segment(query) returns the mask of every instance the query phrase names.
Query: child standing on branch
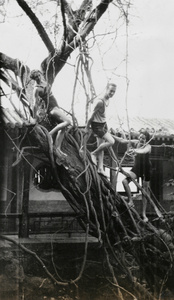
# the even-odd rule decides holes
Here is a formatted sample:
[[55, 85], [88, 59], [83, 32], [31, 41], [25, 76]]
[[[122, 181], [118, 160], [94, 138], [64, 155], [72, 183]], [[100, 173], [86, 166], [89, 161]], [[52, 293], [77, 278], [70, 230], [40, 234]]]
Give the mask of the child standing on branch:
[[32, 70], [30, 76], [31, 79], [35, 80], [36, 83], [34, 88], [33, 97], [33, 117], [37, 119], [38, 118], [40, 118], [39, 113], [39, 107], [43, 106], [42, 107], [51, 119], [57, 123], [57, 125], [49, 132], [52, 137], [56, 132], [58, 134], [57, 135], [55, 139], [55, 146], [57, 154], [60, 155], [66, 156], [66, 154], [65, 153], [61, 151], [61, 147], [66, 127], [71, 124], [70, 120], [69, 119], [65, 114], [59, 107], [57, 101], [53, 95], [51, 91], [51, 86], [46, 82], [42, 73], [38, 70]]
[[[115, 94], [116, 90], [116, 84], [112, 83], [108, 83], [106, 87], [105, 93], [101, 96], [97, 97], [94, 101], [94, 108], [90, 118], [89, 119], [86, 126], [86, 131], [88, 131], [91, 124], [92, 132], [97, 135], [97, 148], [91, 153], [91, 157], [94, 164], [97, 165], [98, 169], [98, 173], [107, 176], [104, 171], [103, 166], [103, 162], [104, 150], [111, 147], [114, 143], [115, 142], [113, 137], [112, 136], [108, 131], [106, 120], [106, 107], [108, 107], [109, 103], [109, 99]], [[98, 158], [98, 163], [97, 161]]]
[[[132, 147], [128, 150], [127, 154], [129, 155], [133, 155], [134, 157], [134, 164], [132, 168], [129, 172], [129, 176], [125, 177], [122, 182], [126, 193], [128, 197], [128, 205], [133, 207], [134, 205], [132, 197], [131, 190], [129, 186], [129, 183], [133, 180], [140, 178], [142, 179], [142, 186], [147, 195], [149, 195], [150, 188], [151, 166], [150, 157], [151, 149], [151, 145], [149, 144], [150, 136], [148, 132], [146, 131], [142, 131], [144, 132], [140, 132], [138, 139], [130, 140], [125, 139], [115, 136], [114, 135], [115, 140], [121, 143], [129, 144]], [[146, 212], [147, 200], [146, 196], [142, 193], [142, 214], [143, 220], [144, 222], [148, 222], [148, 217], [147, 219]], [[161, 213], [153, 202], [150, 203], [154, 206], [155, 211], [159, 218], [163, 218]]]

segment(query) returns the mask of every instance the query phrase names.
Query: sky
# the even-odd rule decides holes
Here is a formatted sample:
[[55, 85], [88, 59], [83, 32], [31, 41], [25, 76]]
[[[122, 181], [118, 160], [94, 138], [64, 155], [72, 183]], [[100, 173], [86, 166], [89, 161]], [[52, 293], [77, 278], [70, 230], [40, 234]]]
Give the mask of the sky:
[[[128, 114], [130, 116], [134, 116], [168, 118], [173, 118], [174, 72], [174, 20], [173, 16], [174, 6], [174, 0], [132, 0], [131, 8], [129, 11], [129, 23], [126, 32], [126, 24], [123, 18], [120, 18], [120, 11], [116, 7], [112, 5], [110, 12], [105, 14], [99, 22], [95, 30], [96, 34], [101, 34], [106, 27], [115, 34], [108, 35], [106, 40], [101, 36], [98, 43], [99, 47], [96, 45], [91, 50], [90, 54], [93, 60], [93, 65], [91, 71], [94, 85], [97, 93], [101, 92], [109, 79], [117, 84], [117, 91], [110, 103], [110, 107], [108, 110], [108, 122], [114, 123], [114, 119], [117, 115], [121, 118]], [[5, 23], [0, 23], [0, 28], [1, 44], [0, 51], [14, 58], [19, 58], [31, 68], [39, 68], [41, 62], [47, 55], [47, 50], [38, 36], [30, 21], [23, 17], [14, 0], [9, 0], [12, 9], [8, 11], [8, 17]], [[60, 105], [69, 111], [71, 106], [75, 74], [74, 66], [79, 53], [77, 49], [72, 55], [66, 66], [57, 77], [53, 86], [53, 91]], [[80, 120], [84, 118], [86, 101], [84, 94], [80, 92], [80, 86], [75, 95], [75, 113]], [[18, 18], [14, 18], [14, 11]], [[117, 34], [114, 33], [117, 27]], [[105, 54], [101, 57], [101, 52]]]

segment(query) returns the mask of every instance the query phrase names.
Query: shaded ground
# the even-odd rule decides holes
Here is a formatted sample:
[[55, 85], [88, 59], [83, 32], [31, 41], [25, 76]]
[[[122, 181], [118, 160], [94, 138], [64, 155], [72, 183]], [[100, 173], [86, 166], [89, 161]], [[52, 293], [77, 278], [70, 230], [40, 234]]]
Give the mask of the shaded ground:
[[[66, 300], [114, 300], [118, 299], [117, 294], [117, 289], [111, 284], [112, 278], [107, 266], [102, 249], [97, 243], [89, 244], [87, 260], [83, 274], [78, 282], [74, 284], [73, 282], [79, 275], [82, 268], [82, 264], [84, 257], [84, 244], [52, 244], [48, 243], [44, 245], [32, 245], [26, 246], [37, 253], [49, 270], [57, 279], [59, 282], [62, 278], [64, 282], [70, 281], [71, 283], [68, 287], [56, 286], [47, 278], [44, 271], [34, 258], [14, 248], [9, 250], [5, 249], [5, 259], [1, 260], [0, 281], [3, 276], [7, 275], [5, 282], [1, 281], [0, 284], [0, 299], [5, 300], [53, 300], [57, 299]], [[141, 275], [137, 266], [133, 264], [132, 258], [128, 255], [125, 259], [130, 261], [130, 266], [136, 278], [141, 281]], [[173, 300], [174, 296], [169, 291], [165, 291], [162, 295], [161, 299], [166, 300]], [[126, 277], [122, 274], [117, 273], [120, 284], [123, 282], [125, 287]], [[133, 299], [131, 295], [123, 292], [124, 300]], [[16, 279], [16, 290], [12, 284], [14, 281], [14, 276]], [[23, 267], [23, 271], [18, 267], [22, 265]], [[142, 295], [142, 299], [146, 300]]]

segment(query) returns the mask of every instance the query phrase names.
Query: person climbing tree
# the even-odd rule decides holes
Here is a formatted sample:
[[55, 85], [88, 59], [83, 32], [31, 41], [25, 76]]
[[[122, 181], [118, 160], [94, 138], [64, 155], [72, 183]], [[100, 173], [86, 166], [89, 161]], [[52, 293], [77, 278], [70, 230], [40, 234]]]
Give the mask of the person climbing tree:
[[55, 143], [54, 143], [57, 154], [65, 156], [67, 155], [65, 153], [61, 151], [61, 147], [66, 127], [71, 124], [71, 121], [59, 107], [57, 101], [53, 95], [51, 91], [51, 86], [46, 82], [42, 73], [40, 70], [33, 70], [30, 74], [30, 78], [32, 79], [36, 82], [33, 93], [33, 117], [40, 121], [46, 114], [47, 113], [50, 118], [58, 124], [49, 132], [52, 137], [53, 137], [56, 132], [58, 134], [57, 135], [55, 139]]
[[[132, 147], [128, 150], [128, 155], [130, 155], [134, 156], [134, 164], [132, 168], [129, 172], [129, 176], [124, 178], [122, 182], [126, 193], [128, 197], [128, 205], [134, 207], [131, 191], [129, 184], [132, 181], [131, 178], [135, 180], [136, 179], [141, 178], [142, 180], [142, 186], [146, 193], [149, 195], [150, 186], [151, 166], [150, 157], [151, 149], [151, 145], [149, 144], [150, 136], [148, 132], [146, 131], [141, 131], [138, 139], [129, 140], [115, 136], [114, 135], [115, 140], [119, 142], [128, 144]], [[147, 200], [144, 194], [142, 192], [142, 213], [143, 221], [148, 223], [148, 219], [146, 215]], [[154, 208], [157, 214], [160, 218], [162, 217], [156, 206], [154, 206]]]
[[106, 107], [108, 107], [109, 103], [109, 99], [115, 94], [116, 90], [116, 84], [112, 83], [108, 83], [106, 87], [106, 89], [103, 95], [97, 97], [94, 101], [94, 108], [90, 118], [89, 119], [86, 126], [86, 131], [88, 131], [91, 124], [92, 132], [97, 135], [97, 149], [94, 150], [91, 154], [91, 158], [93, 162], [98, 168], [98, 173], [104, 175], [105, 177], [107, 176], [105, 172], [104, 173], [103, 163], [104, 149], [111, 147], [114, 143], [115, 142], [113, 137], [112, 136], [108, 131], [108, 129], [106, 121]]

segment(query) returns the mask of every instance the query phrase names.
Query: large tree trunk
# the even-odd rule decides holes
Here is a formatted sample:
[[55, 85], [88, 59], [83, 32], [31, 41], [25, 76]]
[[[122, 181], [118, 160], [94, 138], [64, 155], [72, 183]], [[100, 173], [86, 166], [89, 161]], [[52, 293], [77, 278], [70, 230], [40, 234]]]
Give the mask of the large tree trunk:
[[128, 206], [126, 202], [112, 187], [110, 182], [104, 177], [97, 173], [96, 166], [92, 163], [89, 151], [84, 147], [82, 152], [83, 138], [84, 133], [77, 128], [72, 128], [67, 131], [63, 142], [62, 149], [68, 155], [65, 157], [60, 157], [52, 146], [51, 140], [48, 132], [44, 127], [37, 125], [31, 133], [31, 138], [39, 143], [48, 158], [59, 187], [66, 199], [77, 215], [77, 219], [83, 228], [93, 236], [97, 237], [102, 246], [106, 247], [112, 258], [117, 269], [125, 273], [127, 280], [135, 284], [134, 280], [128, 265], [125, 259], [125, 255], [129, 254], [135, 261], [147, 282], [148, 285], [153, 292], [158, 294], [160, 290], [162, 282], [166, 276], [173, 272], [172, 265], [174, 247], [171, 235], [169, 233], [169, 224], [160, 223], [160, 219], [156, 222], [157, 228], [150, 223], [144, 223], [135, 209]]

